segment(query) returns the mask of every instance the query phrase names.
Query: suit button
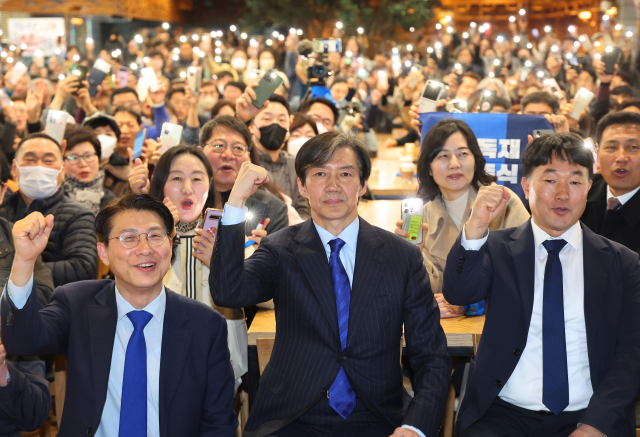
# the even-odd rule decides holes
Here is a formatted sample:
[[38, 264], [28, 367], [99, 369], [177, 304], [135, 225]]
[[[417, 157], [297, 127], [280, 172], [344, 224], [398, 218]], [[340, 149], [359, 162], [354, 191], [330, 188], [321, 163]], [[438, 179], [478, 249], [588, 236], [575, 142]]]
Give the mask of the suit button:
[[87, 430], [87, 435], [91, 435], [92, 433], [92, 427], [89, 427]]
[[521, 350], [518, 348], [517, 348], [513, 350], [513, 355], [517, 357], [521, 355]]
[[495, 381], [495, 385], [497, 388], [501, 388], [503, 384], [501, 380], [497, 380]]

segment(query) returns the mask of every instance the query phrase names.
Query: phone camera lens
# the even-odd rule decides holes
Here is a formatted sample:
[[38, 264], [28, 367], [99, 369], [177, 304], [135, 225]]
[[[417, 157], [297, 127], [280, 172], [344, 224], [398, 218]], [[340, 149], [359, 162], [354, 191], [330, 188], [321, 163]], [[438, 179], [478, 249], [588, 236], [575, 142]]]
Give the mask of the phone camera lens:
[[404, 211], [405, 215], [407, 213], [409, 213], [409, 209], [405, 209]]

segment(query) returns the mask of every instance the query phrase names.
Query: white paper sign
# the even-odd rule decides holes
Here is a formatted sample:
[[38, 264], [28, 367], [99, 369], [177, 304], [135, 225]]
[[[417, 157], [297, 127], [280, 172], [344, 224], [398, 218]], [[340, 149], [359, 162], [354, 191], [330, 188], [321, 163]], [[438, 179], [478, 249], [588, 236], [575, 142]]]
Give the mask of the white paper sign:
[[65, 25], [64, 18], [8, 18], [7, 20], [9, 41], [17, 46], [23, 44], [27, 45], [26, 55], [30, 56], [34, 55], [35, 50], [40, 49], [45, 57], [49, 57], [55, 55], [54, 51], [58, 46], [58, 40], [60, 35], [65, 33]]

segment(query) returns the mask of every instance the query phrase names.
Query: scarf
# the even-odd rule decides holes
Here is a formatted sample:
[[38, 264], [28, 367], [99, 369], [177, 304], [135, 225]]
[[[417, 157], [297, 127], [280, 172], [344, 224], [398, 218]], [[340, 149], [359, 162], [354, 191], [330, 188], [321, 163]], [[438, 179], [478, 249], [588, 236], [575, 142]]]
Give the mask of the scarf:
[[65, 194], [72, 200], [80, 204], [92, 212], [95, 216], [99, 212], [102, 200], [104, 196], [104, 174], [103, 170], [100, 170], [96, 178], [89, 182], [83, 182], [67, 174], [62, 184]]
[[184, 233], [188, 232], [196, 228], [197, 226], [201, 221], [203, 217], [203, 213], [200, 214], [200, 215], [195, 221], [187, 223], [180, 222], [175, 226], [177, 232]]

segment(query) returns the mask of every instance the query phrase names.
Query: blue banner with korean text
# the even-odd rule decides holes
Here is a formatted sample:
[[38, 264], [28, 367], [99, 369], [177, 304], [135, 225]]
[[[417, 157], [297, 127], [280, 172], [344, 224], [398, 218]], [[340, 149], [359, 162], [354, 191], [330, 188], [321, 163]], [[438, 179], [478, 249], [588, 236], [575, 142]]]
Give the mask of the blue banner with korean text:
[[524, 200], [524, 196], [520, 181], [523, 173], [521, 159], [524, 150], [528, 143], [528, 135], [532, 135], [534, 130], [545, 129], [543, 130], [553, 129], [552, 125], [542, 116], [521, 115], [513, 114], [491, 114], [433, 112], [421, 114], [419, 119], [422, 123], [421, 138], [421, 144], [428, 131], [440, 120], [450, 118], [459, 119], [467, 123], [476, 136], [481, 150], [486, 160], [485, 168], [488, 173], [498, 177], [497, 183], [508, 187]]

